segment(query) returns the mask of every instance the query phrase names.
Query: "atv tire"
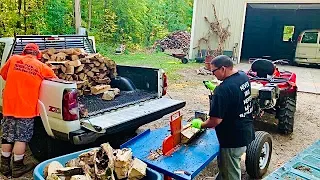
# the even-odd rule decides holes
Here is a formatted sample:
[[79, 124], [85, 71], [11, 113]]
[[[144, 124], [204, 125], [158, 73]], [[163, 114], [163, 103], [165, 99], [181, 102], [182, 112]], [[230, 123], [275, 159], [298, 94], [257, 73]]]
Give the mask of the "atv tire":
[[280, 103], [280, 107], [278, 113], [278, 121], [279, 119], [278, 127], [278, 131], [283, 134], [290, 134], [293, 132], [294, 122], [294, 116], [296, 109], [296, 100], [291, 97], [286, 97]]
[[270, 134], [266, 132], [262, 131], [257, 131], [255, 134], [255, 140], [254, 140], [247, 146], [246, 155], [245, 166], [246, 164], [246, 170], [250, 177], [256, 179], [260, 179], [266, 173], [269, 166], [270, 161], [272, 152], [272, 138]]

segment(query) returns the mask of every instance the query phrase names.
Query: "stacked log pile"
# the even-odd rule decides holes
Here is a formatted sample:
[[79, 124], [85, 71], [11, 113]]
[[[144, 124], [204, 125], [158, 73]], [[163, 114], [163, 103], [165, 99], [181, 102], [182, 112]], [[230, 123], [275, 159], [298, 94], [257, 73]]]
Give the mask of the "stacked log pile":
[[53, 69], [55, 73], [59, 78], [64, 80], [76, 82], [78, 90], [79, 95], [89, 95], [93, 94], [95, 95], [104, 93], [110, 91], [104, 96], [106, 96], [105, 100], [112, 100], [115, 95], [119, 94], [119, 89], [112, 89], [110, 86], [111, 79], [117, 75], [116, 67], [116, 63], [112, 60], [98, 53], [94, 54], [87, 54], [83, 49], [77, 48], [63, 49], [59, 50], [52, 48], [42, 51], [43, 57], [42, 61], [47, 64]]
[[185, 31], [176, 31], [169, 35], [165, 38], [157, 42], [156, 41], [156, 45], [159, 45], [163, 51], [169, 49], [180, 49], [187, 53], [189, 49], [191, 36], [190, 33], [189, 33]]
[[144, 178], [146, 174], [147, 165], [139, 159], [132, 157], [132, 153], [131, 149], [126, 148], [114, 150], [108, 143], [104, 143], [98, 148], [92, 150], [88, 152], [82, 154], [78, 157], [67, 162], [65, 166], [56, 161], [51, 162], [45, 167], [44, 171], [44, 175], [47, 180], [61, 180], [65, 179], [76, 180], [93, 180], [112, 179], [110, 180], [119, 179], [123, 179], [138, 180]]

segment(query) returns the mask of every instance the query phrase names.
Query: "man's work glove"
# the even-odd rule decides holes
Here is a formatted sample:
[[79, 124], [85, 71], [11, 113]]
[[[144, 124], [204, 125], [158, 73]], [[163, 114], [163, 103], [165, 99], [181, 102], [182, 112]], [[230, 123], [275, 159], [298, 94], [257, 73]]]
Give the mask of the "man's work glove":
[[209, 81], [203, 81], [204, 84], [206, 88], [212, 91], [214, 91], [216, 87], [216, 86], [213, 82]]
[[201, 129], [201, 126], [203, 122], [202, 120], [197, 118], [198, 119], [193, 119], [191, 123], [192, 127], [199, 129]]

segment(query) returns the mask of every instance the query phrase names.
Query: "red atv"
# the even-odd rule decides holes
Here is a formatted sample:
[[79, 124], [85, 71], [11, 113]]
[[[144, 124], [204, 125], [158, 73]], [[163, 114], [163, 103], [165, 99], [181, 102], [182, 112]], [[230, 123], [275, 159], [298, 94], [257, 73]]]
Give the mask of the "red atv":
[[251, 68], [247, 73], [250, 79], [252, 92], [253, 112], [254, 118], [261, 118], [265, 112], [270, 114], [274, 114], [276, 119], [278, 119], [278, 128], [279, 132], [285, 134], [289, 134], [293, 132], [294, 120], [294, 116], [296, 109], [296, 99], [297, 93], [296, 78], [296, 74], [292, 72], [285, 71], [283, 72], [279, 71], [275, 64], [279, 63], [283, 64], [283, 61], [272, 61], [264, 59], [257, 59], [252, 63]]

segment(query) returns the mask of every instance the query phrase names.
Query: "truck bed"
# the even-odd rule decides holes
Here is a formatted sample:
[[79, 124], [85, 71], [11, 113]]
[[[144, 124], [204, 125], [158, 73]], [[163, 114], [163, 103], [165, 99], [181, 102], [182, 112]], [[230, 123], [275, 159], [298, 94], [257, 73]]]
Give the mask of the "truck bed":
[[103, 100], [102, 98], [102, 94], [100, 95], [93, 95], [83, 96], [79, 97], [79, 102], [85, 106], [88, 110], [88, 115], [90, 115], [86, 118], [114, 110], [131, 105], [135, 104], [155, 98], [157, 98], [158, 93], [144, 91], [142, 90], [137, 90], [135, 91], [121, 91], [119, 96], [117, 96], [114, 100], [110, 101]]

